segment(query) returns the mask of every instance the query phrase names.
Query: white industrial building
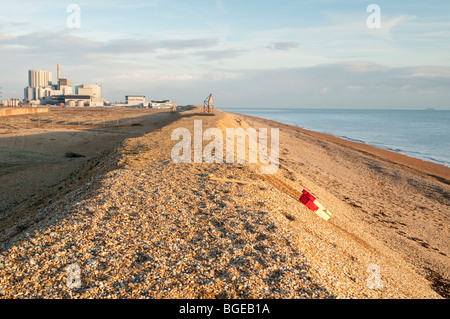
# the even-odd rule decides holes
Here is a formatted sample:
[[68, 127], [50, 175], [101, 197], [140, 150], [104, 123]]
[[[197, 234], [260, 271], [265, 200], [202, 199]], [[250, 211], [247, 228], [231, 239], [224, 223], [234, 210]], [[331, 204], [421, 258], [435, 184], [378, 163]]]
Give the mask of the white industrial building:
[[125, 98], [127, 104], [130, 105], [138, 105], [146, 103], [146, 97], [144, 96], [131, 95], [127, 95]]
[[83, 85], [79, 85], [75, 86], [75, 94], [78, 95], [87, 95], [91, 97], [89, 104], [89, 106], [104, 106], [104, 101], [102, 97], [102, 93], [101, 86], [97, 84], [81, 84]]
[[114, 106], [121, 107], [144, 107], [148, 108], [150, 103], [146, 101], [146, 97], [141, 95], [126, 95], [125, 97], [125, 101], [120, 101], [114, 104]]
[[46, 70], [28, 70], [28, 86], [24, 90], [24, 102], [30, 102], [34, 101], [35, 102], [51, 95], [52, 88], [52, 73]]
[[28, 71], [29, 81], [28, 86], [31, 87], [46, 87], [51, 86], [52, 80], [52, 73], [46, 70], [30, 70]]
[[160, 100], [158, 101], [151, 101], [151, 107], [154, 108], [158, 109], [165, 108], [173, 108], [175, 104], [176, 103], [169, 100]]
[[69, 79], [61, 77], [60, 64], [57, 65], [58, 80], [58, 84], [52, 84], [52, 73], [46, 70], [28, 70], [28, 85], [24, 90], [24, 101], [33, 104], [50, 104], [74, 106], [104, 106], [105, 101], [102, 97], [102, 93], [101, 86], [97, 84], [83, 84], [75, 86], [75, 94], [73, 94], [72, 83]]
[[20, 99], [11, 98], [11, 99], [3, 101], [2, 103], [0, 100], [0, 106], [7, 107], [19, 107], [21, 102]]

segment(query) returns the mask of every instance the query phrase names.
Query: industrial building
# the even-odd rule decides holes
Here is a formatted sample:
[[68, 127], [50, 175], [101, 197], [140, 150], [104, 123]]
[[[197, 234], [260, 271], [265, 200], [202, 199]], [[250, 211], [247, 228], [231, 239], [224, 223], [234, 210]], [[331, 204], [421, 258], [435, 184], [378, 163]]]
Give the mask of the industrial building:
[[171, 109], [175, 106], [176, 106], [176, 103], [169, 100], [161, 100], [148, 102], [146, 101], [146, 97], [141, 95], [126, 95], [124, 101], [120, 101], [115, 103], [114, 106], [119, 107], [134, 107], [155, 108], [160, 109], [164, 108]]
[[104, 106], [105, 101], [102, 97], [102, 93], [101, 86], [97, 84], [83, 84], [75, 86], [75, 95], [72, 88], [72, 81], [66, 78], [61, 77], [61, 68], [59, 64], [57, 66], [57, 72], [58, 80], [57, 84], [52, 84], [52, 73], [46, 70], [28, 70], [28, 85], [24, 90], [24, 97], [23, 102], [33, 104], [48, 104], [55, 105], [78, 106]]
[[76, 95], [70, 94], [72, 95], [56, 95], [51, 97], [53, 98], [49, 102], [50, 105], [65, 105], [71, 107], [76, 107], [74, 106], [80, 107], [91, 106], [91, 96], [89, 95], [80, 95], [74, 94]]
[[102, 93], [101, 86], [97, 84], [81, 84], [83, 85], [79, 85], [75, 86], [75, 94], [77, 95], [90, 96], [89, 106], [104, 106], [104, 101], [102, 97]]
[[173, 108], [175, 103], [170, 101], [171, 100], [161, 100], [157, 101], [151, 101], [151, 107], [154, 108], [158, 109], [165, 108]]
[[52, 80], [52, 73], [46, 70], [30, 70], [28, 71], [29, 79], [28, 83], [29, 87], [46, 87], [51, 86]]
[[128, 95], [124, 98], [126, 99], [126, 103], [130, 105], [138, 105], [146, 103], [146, 97], [144, 96], [138, 96]]
[[6, 100], [0, 103], [0, 106], [5, 107], [19, 107], [21, 103], [20, 99], [10, 98], [12, 99]]
[[34, 102], [40, 104], [40, 100], [46, 97], [51, 95], [52, 87], [52, 73], [46, 70], [28, 70], [28, 86], [24, 90], [24, 102]]
[[114, 106], [119, 107], [143, 107], [148, 108], [150, 104], [151, 103], [146, 101], [146, 97], [141, 95], [126, 95], [124, 101], [120, 101], [114, 104]]

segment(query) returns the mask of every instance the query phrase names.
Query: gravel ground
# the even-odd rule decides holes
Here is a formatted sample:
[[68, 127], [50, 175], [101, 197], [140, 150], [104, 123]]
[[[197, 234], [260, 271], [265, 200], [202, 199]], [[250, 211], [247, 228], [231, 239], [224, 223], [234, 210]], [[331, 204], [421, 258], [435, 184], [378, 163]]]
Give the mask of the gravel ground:
[[[0, 256], [0, 297], [5, 298], [281, 298], [438, 298], [425, 281], [380, 243], [362, 240], [320, 219], [274, 184], [274, 179], [262, 179], [251, 166], [234, 164], [174, 164], [169, 157], [174, 142], [169, 139], [175, 127], [193, 128], [193, 119], [203, 119], [205, 126], [215, 126], [222, 116], [204, 117], [193, 114], [160, 130], [139, 138], [130, 139], [102, 159], [101, 169], [95, 170], [83, 186], [69, 193], [63, 198], [32, 214], [29, 220], [5, 233]], [[371, 289], [367, 287], [368, 267], [375, 259], [383, 271], [383, 288]], [[210, 176], [256, 182], [254, 186], [211, 180]]]

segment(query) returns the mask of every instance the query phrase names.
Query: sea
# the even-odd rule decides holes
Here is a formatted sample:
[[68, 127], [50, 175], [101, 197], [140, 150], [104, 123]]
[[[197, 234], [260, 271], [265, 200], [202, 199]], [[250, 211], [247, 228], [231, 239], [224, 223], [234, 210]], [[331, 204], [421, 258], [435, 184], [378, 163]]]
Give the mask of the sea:
[[310, 130], [329, 134], [352, 141], [367, 144], [427, 161], [432, 162], [450, 167], [450, 110], [412, 110], [332, 109], [256, 108], [230, 108], [220, 107], [221, 110], [249, 115], [276, 121]]

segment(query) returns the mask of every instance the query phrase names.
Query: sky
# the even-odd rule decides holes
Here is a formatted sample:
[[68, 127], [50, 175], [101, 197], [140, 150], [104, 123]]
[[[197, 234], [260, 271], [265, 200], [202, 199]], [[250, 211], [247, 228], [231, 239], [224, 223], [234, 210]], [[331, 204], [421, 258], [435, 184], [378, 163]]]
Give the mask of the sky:
[[[42, 69], [51, 71], [56, 82], [56, 65], [60, 63], [62, 76], [71, 79], [74, 85], [97, 83], [103, 87], [103, 97], [112, 102], [125, 99], [125, 95], [145, 95], [148, 100], [171, 99], [180, 105], [199, 104], [212, 92], [218, 107], [347, 108], [414, 109], [450, 109], [450, 0], [417, 1], [311, 0], [200, 0], [178, 1], [173, 0], [127, 1], [110, 0], [68, 1], [0, 1], [0, 88], [2, 99], [23, 98], [23, 89], [28, 85], [27, 70]], [[379, 11], [367, 10], [371, 4], [377, 4]], [[380, 22], [380, 28], [372, 28], [374, 22]]]

